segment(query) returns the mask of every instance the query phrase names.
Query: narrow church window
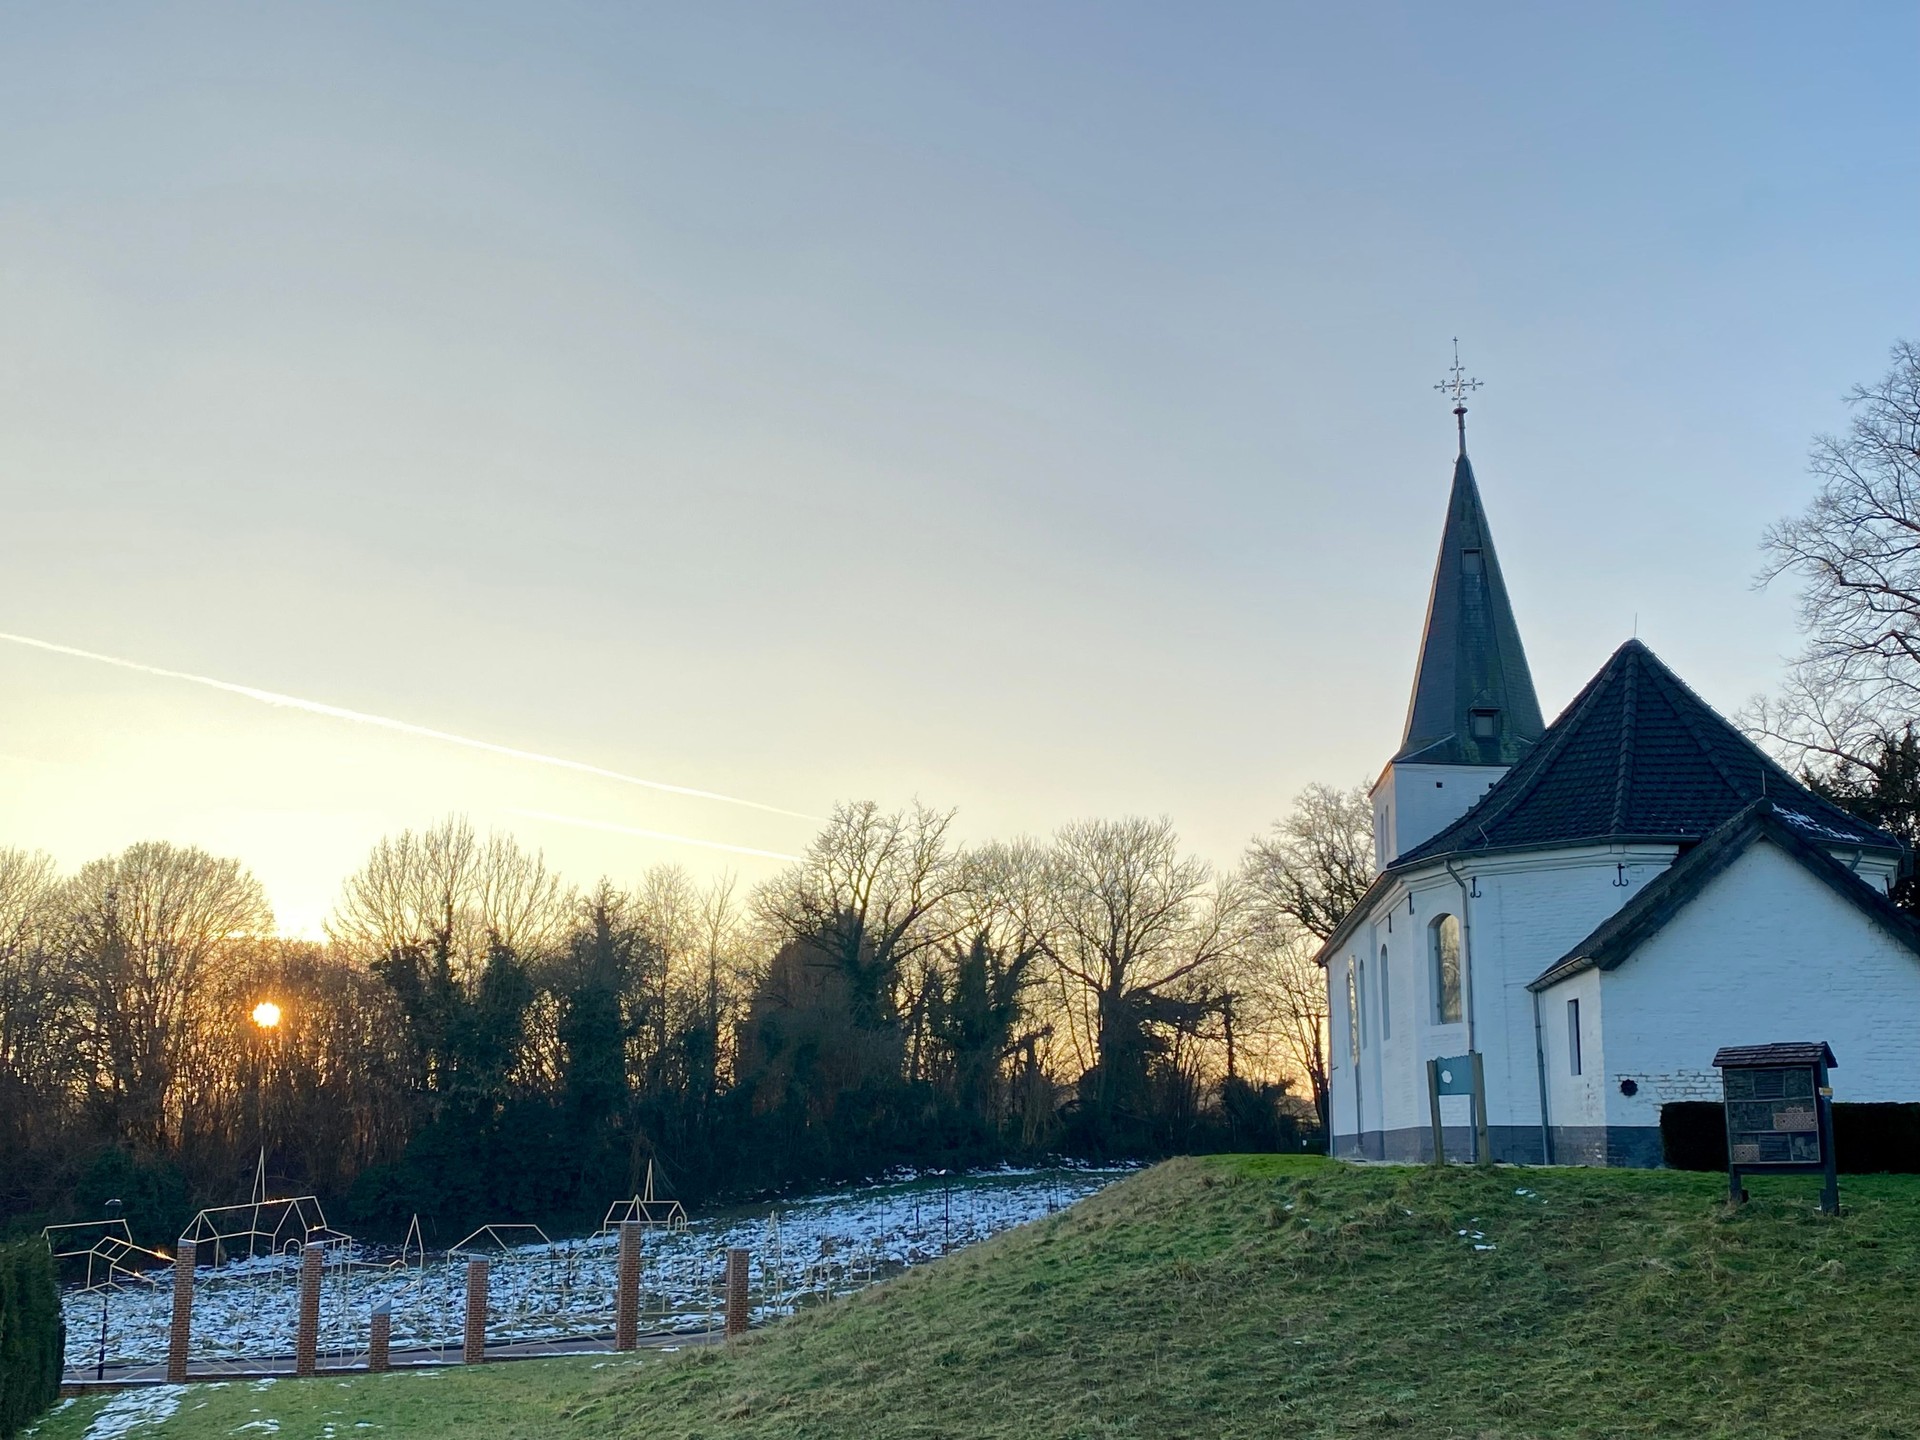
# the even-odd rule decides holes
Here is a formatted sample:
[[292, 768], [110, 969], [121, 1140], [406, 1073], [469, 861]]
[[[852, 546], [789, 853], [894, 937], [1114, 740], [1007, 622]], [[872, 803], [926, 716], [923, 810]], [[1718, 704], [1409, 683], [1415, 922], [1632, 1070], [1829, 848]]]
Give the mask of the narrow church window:
[[1381, 1025], [1381, 1037], [1383, 1041], [1391, 1038], [1390, 999], [1390, 992], [1387, 949], [1383, 944], [1379, 950], [1379, 958], [1377, 972]]
[[1460, 932], [1458, 921], [1451, 914], [1442, 914], [1430, 923], [1429, 930], [1435, 1002], [1436, 1023], [1447, 1024], [1458, 1023], [1462, 1017], [1461, 991]]
[[1471, 735], [1476, 740], [1494, 740], [1497, 736], [1499, 711], [1494, 709], [1477, 709], [1471, 712]]
[[1349, 1023], [1350, 1058], [1357, 1063], [1359, 1056], [1360, 1039], [1357, 1000], [1357, 986], [1355, 972], [1355, 963], [1350, 959], [1347, 978], [1347, 993], [1346, 998]]
[[1581, 1038], [1579, 1014], [1579, 1000], [1575, 998], [1567, 1001], [1570, 1068], [1571, 1075], [1579, 1076], [1582, 1072]]
[[1483, 574], [1483, 551], [1475, 547], [1462, 551], [1463, 568], [1465, 575], [1476, 576]]
[[1367, 1008], [1367, 994], [1365, 981], [1364, 962], [1356, 960], [1354, 964], [1354, 975], [1355, 991], [1354, 1004], [1358, 1034], [1358, 1047], [1363, 1048], [1368, 1043]]

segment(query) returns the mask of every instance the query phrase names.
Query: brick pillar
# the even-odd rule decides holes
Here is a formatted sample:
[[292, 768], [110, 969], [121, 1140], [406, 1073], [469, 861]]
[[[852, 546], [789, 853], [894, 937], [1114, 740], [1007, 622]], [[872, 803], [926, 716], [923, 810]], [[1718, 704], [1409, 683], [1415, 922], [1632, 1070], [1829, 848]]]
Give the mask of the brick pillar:
[[749, 1324], [748, 1282], [749, 1268], [749, 1252], [743, 1248], [731, 1248], [726, 1253], [725, 1286], [725, 1316], [724, 1333], [729, 1338], [746, 1332]]
[[391, 1324], [390, 1309], [384, 1302], [372, 1312], [368, 1370], [376, 1373], [388, 1371], [389, 1367]]
[[478, 1364], [484, 1362], [488, 1303], [489, 1261], [482, 1259], [473, 1259], [468, 1262], [463, 1359], [463, 1363]]
[[622, 1351], [634, 1350], [638, 1347], [639, 1311], [639, 1290], [642, 1267], [642, 1226], [637, 1222], [623, 1222], [620, 1227], [616, 1280], [614, 1349]]
[[324, 1252], [321, 1244], [309, 1243], [302, 1248], [299, 1301], [295, 1351], [295, 1375], [310, 1376], [316, 1373], [321, 1290], [324, 1262]]
[[186, 1382], [194, 1284], [195, 1245], [193, 1241], [182, 1239], [177, 1245], [173, 1270], [173, 1297], [168, 1349], [167, 1378], [169, 1383], [178, 1384]]

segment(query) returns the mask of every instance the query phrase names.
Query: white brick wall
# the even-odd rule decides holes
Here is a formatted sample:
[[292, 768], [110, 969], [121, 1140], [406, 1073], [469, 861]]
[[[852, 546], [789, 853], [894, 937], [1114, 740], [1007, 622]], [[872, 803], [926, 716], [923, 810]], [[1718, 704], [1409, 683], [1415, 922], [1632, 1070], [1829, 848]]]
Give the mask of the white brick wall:
[[1377, 828], [1384, 828], [1386, 842], [1379, 852], [1379, 863], [1383, 865], [1434, 836], [1466, 812], [1509, 768], [1501, 766], [1421, 765], [1389, 765], [1372, 792]]
[[[1920, 1101], [1920, 959], [1774, 845], [1759, 841], [1621, 966], [1601, 977], [1608, 1028], [1608, 1124], [1655, 1125], [1662, 1100], [1721, 1098], [1711, 1055], [1722, 1045], [1825, 1039], [1836, 1052], [1836, 1101]], [[1617, 1081], [1631, 1076], [1639, 1087], [1634, 1097], [1620, 1095]]]

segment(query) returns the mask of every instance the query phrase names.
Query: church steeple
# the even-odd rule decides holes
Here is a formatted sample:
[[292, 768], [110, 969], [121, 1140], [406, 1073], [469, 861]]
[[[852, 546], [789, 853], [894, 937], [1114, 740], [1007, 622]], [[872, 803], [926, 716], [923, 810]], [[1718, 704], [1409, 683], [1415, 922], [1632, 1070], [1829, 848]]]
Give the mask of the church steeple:
[[1420, 655], [1401, 746], [1393, 763], [1509, 766], [1517, 762], [1540, 737], [1545, 727], [1464, 440], [1464, 404], [1455, 405], [1461, 436], [1444, 531], [1434, 573]]

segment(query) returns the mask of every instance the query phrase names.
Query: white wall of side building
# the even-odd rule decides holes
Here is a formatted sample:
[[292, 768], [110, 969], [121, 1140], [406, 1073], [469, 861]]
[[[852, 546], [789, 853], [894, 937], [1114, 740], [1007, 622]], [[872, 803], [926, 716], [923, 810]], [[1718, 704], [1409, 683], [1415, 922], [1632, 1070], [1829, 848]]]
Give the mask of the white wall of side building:
[[[1711, 1059], [1720, 1046], [1803, 1040], [1829, 1042], [1839, 1061], [1832, 1078], [1839, 1102], [1920, 1102], [1920, 957], [1773, 844], [1761, 839], [1618, 967], [1600, 975], [1607, 1029], [1605, 1096], [1609, 1126], [1657, 1126], [1660, 1105], [1670, 1100], [1720, 1100], [1721, 1090]], [[1619, 1080], [1634, 1079], [1636, 1095], [1621, 1095]]]

